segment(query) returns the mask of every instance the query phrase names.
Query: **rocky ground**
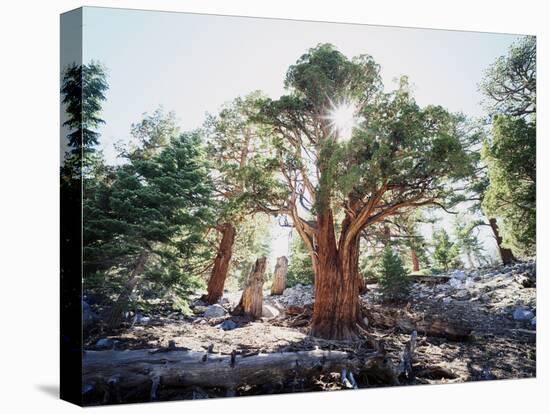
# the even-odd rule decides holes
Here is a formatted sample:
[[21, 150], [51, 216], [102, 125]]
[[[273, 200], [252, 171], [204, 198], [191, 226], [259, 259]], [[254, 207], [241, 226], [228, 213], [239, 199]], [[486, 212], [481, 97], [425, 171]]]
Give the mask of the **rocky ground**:
[[[536, 262], [523, 262], [512, 265], [466, 271], [457, 270], [438, 276], [416, 277], [408, 303], [396, 305], [382, 303], [377, 284], [367, 285], [368, 291], [361, 298], [364, 308], [394, 310], [420, 318], [431, 318], [436, 315], [446, 320], [469, 327], [470, 336], [455, 341], [444, 336], [429, 336], [419, 328], [411, 383], [434, 383], [513, 378], [535, 377], [536, 370]], [[266, 352], [311, 349], [316, 346], [337, 348], [344, 345], [328, 341], [318, 340], [307, 335], [307, 328], [314, 300], [312, 286], [298, 286], [286, 289], [282, 296], [270, 296], [268, 291], [264, 291], [264, 317], [256, 322], [230, 316], [229, 312], [239, 300], [240, 292], [228, 293], [218, 304], [206, 306], [197, 299], [192, 306], [194, 314], [190, 316], [171, 311], [169, 307], [158, 306], [150, 315], [132, 315], [124, 328], [108, 335], [100, 330], [92, 329], [85, 342], [86, 349], [103, 349], [107, 348], [126, 349], [167, 347], [171, 340], [179, 347], [200, 351], [213, 347], [214, 352], [229, 353], [234, 350]], [[383, 344], [390, 357], [398, 361], [411, 332], [378, 324], [372, 319], [369, 323], [368, 335]]]

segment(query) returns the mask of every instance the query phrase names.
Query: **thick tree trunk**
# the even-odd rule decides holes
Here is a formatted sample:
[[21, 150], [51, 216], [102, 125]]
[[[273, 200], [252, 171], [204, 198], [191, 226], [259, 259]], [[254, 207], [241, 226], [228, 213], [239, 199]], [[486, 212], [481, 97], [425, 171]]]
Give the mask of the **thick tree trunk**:
[[210, 278], [208, 283], [207, 294], [200, 299], [209, 304], [216, 303], [223, 295], [223, 291], [231, 260], [236, 231], [235, 227], [231, 223], [226, 223], [220, 226], [220, 229], [222, 236]]
[[503, 264], [506, 265], [516, 261], [512, 251], [509, 249], [502, 246], [502, 242], [503, 240], [499, 233], [498, 225], [495, 218], [489, 218], [489, 223], [493, 232], [499, 251]]
[[144, 250], [139, 255], [135, 266], [128, 281], [125, 286], [123, 291], [119, 296], [112, 307], [110, 308], [105, 321], [108, 328], [111, 329], [118, 328], [123, 320], [123, 313], [126, 309], [131, 296], [140, 280], [146, 264], [149, 254], [148, 252]]
[[274, 271], [272, 287], [271, 288], [271, 295], [282, 295], [286, 287], [287, 276], [288, 266], [288, 259], [284, 256], [282, 256], [277, 258], [277, 259]]
[[421, 269], [420, 268], [418, 257], [414, 248], [415, 247], [411, 248], [411, 256], [412, 262], [413, 272], [417, 272]]
[[317, 257], [315, 295], [315, 301], [311, 327], [311, 335], [322, 338], [341, 340], [347, 340], [356, 338], [359, 332], [358, 325], [360, 318], [359, 300], [358, 293], [359, 289], [358, 268], [358, 243], [355, 239], [339, 252], [336, 244], [332, 211], [327, 209], [318, 214], [317, 221]]
[[266, 258], [261, 256], [256, 262], [248, 278], [246, 286], [243, 292], [239, 303], [232, 312], [233, 315], [246, 315], [251, 317], [254, 319], [258, 319], [262, 317], [263, 295], [263, 290], [264, 276], [266, 265]]

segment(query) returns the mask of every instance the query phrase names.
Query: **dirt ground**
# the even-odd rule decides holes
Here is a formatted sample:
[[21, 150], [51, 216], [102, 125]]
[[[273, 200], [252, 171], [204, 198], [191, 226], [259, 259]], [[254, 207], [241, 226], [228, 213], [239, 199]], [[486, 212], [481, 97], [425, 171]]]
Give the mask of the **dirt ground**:
[[[448, 320], [458, 321], [471, 327], [471, 334], [466, 340], [454, 341], [443, 337], [427, 336], [419, 330], [413, 367], [414, 377], [409, 383], [415, 384], [436, 383], [452, 383], [469, 381], [534, 377], [536, 373], [536, 318], [516, 320], [513, 312], [518, 308], [536, 311], [535, 265], [531, 263], [525, 266], [487, 269], [467, 273], [458, 286], [449, 281], [442, 283], [417, 282], [413, 285], [411, 299], [404, 305], [381, 304], [377, 285], [368, 285], [368, 291], [362, 298], [364, 306], [381, 306], [408, 310], [425, 316], [442, 315]], [[311, 286], [286, 289], [282, 296], [272, 298], [266, 290], [264, 303], [275, 309], [278, 315], [256, 321], [231, 316], [227, 313], [239, 299], [240, 292], [229, 293], [221, 303], [226, 312], [221, 316], [209, 318], [203, 316], [206, 306], [195, 301], [194, 315], [186, 316], [162, 306], [148, 316], [145, 322], [136, 321], [128, 323], [122, 330], [108, 334], [96, 330], [86, 340], [85, 349], [100, 349], [106, 346], [97, 340], [108, 340], [107, 346], [119, 349], [131, 349], [167, 347], [172, 340], [177, 347], [200, 351], [213, 347], [213, 352], [228, 354], [235, 350], [239, 352], [276, 352], [324, 348], [339, 349], [362, 345], [321, 340], [307, 336], [308, 313], [302, 314], [298, 326], [290, 326], [297, 316], [292, 316], [289, 307], [299, 307], [313, 302]], [[397, 364], [411, 333], [371, 324], [368, 329], [368, 337], [382, 343], [390, 358]], [[220, 324], [229, 319], [235, 324], [233, 329], [223, 330]], [[358, 381], [360, 387], [369, 386]]]

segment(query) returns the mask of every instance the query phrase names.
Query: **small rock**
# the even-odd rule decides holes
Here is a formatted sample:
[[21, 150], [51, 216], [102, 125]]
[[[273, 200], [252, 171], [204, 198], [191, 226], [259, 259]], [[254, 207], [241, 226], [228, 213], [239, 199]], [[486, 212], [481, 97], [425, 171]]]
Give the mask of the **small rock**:
[[461, 287], [462, 283], [459, 279], [452, 278], [449, 280], [449, 284], [455, 289]]
[[231, 319], [227, 319], [220, 324], [219, 327], [220, 328], [225, 331], [230, 330], [237, 328], [237, 324], [232, 320]]
[[452, 301], [451, 297], [446, 297], [445, 298], [444, 297], [442, 301], [444, 304], [448, 304]]
[[148, 324], [151, 320], [151, 318], [143, 315], [137, 312], [134, 318], [134, 324], [140, 324], [144, 325]]
[[84, 329], [88, 328], [98, 321], [99, 319], [98, 315], [94, 312], [92, 310], [89, 304], [85, 302], [83, 302], [82, 320]]
[[530, 322], [532, 326], [536, 326], [536, 316], [532, 318]]
[[518, 321], [522, 321], [531, 320], [535, 316], [533, 312], [527, 309], [523, 308], [518, 308], [514, 310], [513, 315], [514, 320]]
[[460, 290], [451, 296], [455, 299], [460, 300], [466, 300], [470, 298], [470, 293], [466, 290]]
[[455, 279], [462, 280], [466, 278], [466, 273], [462, 270], [455, 270], [455, 271], [451, 273], [451, 278]]
[[115, 343], [116, 342], [112, 339], [108, 338], [102, 338], [97, 341], [95, 345], [100, 348], [110, 348], [114, 347]]
[[479, 298], [481, 302], [486, 303], [491, 301], [491, 296], [487, 293], [483, 293]]
[[213, 304], [215, 305], [208, 306], [203, 315], [206, 318], [212, 318], [221, 317], [226, 315], [226, 311], [222, 306], [218, 304]]
[[263, 305], [262, 310], [262, 317], [270, 318], [274, 318], [278, 316], [279, 316], [280, 312], [274, 307], [270, 305]]

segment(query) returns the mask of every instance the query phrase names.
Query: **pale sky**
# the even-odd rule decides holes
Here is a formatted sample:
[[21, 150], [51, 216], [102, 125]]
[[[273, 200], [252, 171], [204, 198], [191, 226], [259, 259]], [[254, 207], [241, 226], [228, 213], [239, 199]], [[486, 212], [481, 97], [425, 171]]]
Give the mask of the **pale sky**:
[[[128, 141], [131, 123], [140, 121], [144, 112], [152, 112], [161, 105], [166, 111], [175, 110], [182, 131], [201, 127], [206, 112], [215, 113], [223, 103], [259, 89], [275, 99], [284, 93], [283, 82], [287, 68], [309, 49], [320, 43], [331, 43], [349, 58], [359, 54], [370, 54], [381, 67], [381, 72], [386, 89], [394, 89], [394, 79], [408, 74], [417, 101], [420, 105], [439, 104], [452, 111], [459, 111], [473, 117], [484, 116], [477, 87], [485, 69], [499, 56], [503, 55], [518, 35], [449, 31], [265, 19], [85, 7], [83, 15], [83, 61], [98, 60], [107, 67], [109, 88], [101, 117], [107, 122], [101, 129], [101, 144], [108, 162], [116, 162], [113, 142]], [[273, 227], [272, 258], [287, 253], [288, 230]], [[494, 248], [494, 242], [484, 230], [481, 237], [487, 248]], [[447, 218], [443, 224], [447, 228], [451, 222]]]

